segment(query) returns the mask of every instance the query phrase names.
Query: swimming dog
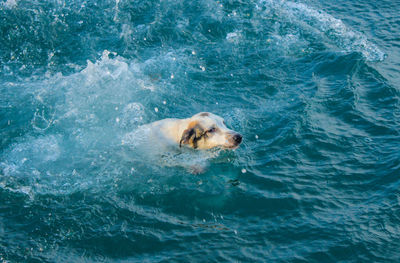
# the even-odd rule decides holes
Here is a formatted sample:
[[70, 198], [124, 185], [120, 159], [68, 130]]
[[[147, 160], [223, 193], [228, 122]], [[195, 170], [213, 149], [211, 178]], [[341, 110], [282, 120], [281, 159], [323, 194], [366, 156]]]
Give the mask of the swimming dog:
[[190, 147], [194, 149], [209, 149], [217, 147], [225, 149], [236, 149], [242, 141], [242, 137], [239, 133], [227, 128], [223, 118], [214, 114], [207, 112], [201, 112], [189, 118], [183, 119], [170, 118], [157, 121], [147, 125], [150, 129], [152, 135], [158, 137], [158, 139], [165, 140], [173, 144], [179, 145], [179, 147]]

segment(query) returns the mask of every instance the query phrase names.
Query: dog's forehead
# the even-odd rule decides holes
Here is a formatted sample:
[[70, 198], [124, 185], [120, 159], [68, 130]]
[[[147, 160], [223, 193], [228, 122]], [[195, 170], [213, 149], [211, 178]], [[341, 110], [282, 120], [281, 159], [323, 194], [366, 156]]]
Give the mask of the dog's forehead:
[[196, 115], [195, 114], [196, 119], [197, 119], [202, 122], [202, 123], [206, 125], [210, 125], [214, 124], [221, 125], [223, 124], [223, 118], [217, 115], [211, 113], [205, 112], [201, 113], [200, 113]]

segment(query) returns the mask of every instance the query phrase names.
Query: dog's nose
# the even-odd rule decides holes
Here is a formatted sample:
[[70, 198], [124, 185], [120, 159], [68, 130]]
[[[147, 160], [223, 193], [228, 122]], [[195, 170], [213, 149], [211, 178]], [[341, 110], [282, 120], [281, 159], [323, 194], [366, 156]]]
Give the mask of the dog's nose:
[[233, 137], [234, 141], [238, 144], [240, 144], [242, 140], [242, 136], [239, 134], [235, 134]]

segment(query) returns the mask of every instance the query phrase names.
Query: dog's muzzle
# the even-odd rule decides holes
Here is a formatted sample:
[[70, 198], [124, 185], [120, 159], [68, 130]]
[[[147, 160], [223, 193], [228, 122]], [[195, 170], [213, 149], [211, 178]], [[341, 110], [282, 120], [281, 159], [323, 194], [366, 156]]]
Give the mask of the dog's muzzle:
[[229, 143], [232, 145], [229, 147], [236, 148], [242, 141], [242, 135], [238, 133], [235, 133], [231, 134], [231, 135], [229, 139]]

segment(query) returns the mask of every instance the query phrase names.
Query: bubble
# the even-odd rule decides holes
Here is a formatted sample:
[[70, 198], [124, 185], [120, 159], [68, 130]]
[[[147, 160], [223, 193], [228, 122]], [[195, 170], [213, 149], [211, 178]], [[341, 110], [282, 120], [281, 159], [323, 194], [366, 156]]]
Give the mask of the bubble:
[[241, 171], [243, 174], [247, 172], [247, 170], [243, 168]]

